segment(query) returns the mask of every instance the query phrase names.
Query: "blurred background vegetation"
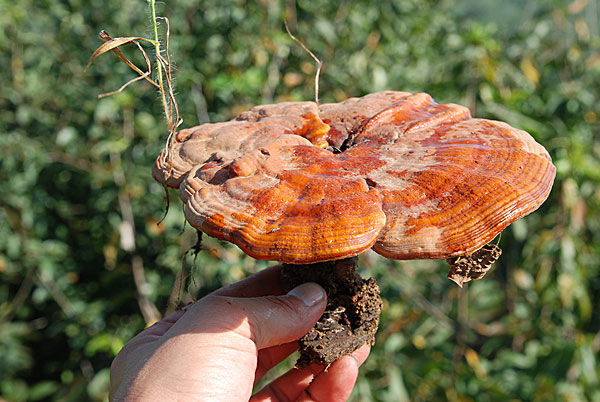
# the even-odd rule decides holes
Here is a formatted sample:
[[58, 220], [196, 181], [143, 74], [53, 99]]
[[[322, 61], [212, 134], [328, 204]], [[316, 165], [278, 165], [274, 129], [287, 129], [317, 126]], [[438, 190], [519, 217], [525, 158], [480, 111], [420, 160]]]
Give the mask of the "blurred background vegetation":
[[[438, 101], [467, 105], [476, 116], [502, 120], [528, 131], [549, 150], [558, 170], [553, 192], [540, 210], [512, 225], [502, 237], [503, 256], [486, 278], [459, 289], [446, 278], [447, 266], [438, 261], [394, 262], [369, 253], [362, 257], [363, 272], [378, 279], [385, 303], [377, 344], [361, 371], [353, 401], [518, 401], [600, 401], [600, 99], [599, 6], [597, 0], [477, 0], [360, 0], [332, 2], [323, 0], [224, 1], [174, 0], [159, 4], [159, 14], [171, 18], [171, 55], [176, 63], [176, 90], [185, 127], [228, 119], [252, 105], [280, 101], [313, 99], [314, 62], [286, 35], [281, 18], [286, 15], [292, 30], [324, 63], [320, 84], [321, 102], [330, 102], [385, 89], [429, 92]], [[111, 54], [101, 56], [86, 74], [83, 70], [93, 50], [101, 44], [96, 33], [104, 28], [113, 36], [151, 36], [146, 1], [0, 0], [0, 394], [5, 401], [106, 401], [110, 362], [125, 342], [172, 307], [185, 286], [176, 282], [192, 271], [192, 257], [183, 254], [195, 241], [195, 233], [184, 221], [176, 192], [171, 193], [171, 210], [162, 225], [157, 226], [166, 206], [163, 189], [151, 178], [151, 166], [167, 135], [156, 91], [143, 81], [114, 96], [98, 100], [97, 94], [114, 90], [136, 75]], [[206, 238], [188, 291], [198, 297], [268, 266], [243, 256], [235, 247]], [[122, 50], [144, 67], [132, 45]]]

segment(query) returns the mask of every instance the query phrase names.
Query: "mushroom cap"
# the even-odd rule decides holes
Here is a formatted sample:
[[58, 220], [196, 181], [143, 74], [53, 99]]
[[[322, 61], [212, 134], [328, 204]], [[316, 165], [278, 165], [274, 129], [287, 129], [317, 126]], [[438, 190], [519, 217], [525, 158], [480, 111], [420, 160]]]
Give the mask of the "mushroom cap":
[[437, 104], [429, 95], [387, 91], [349, 99], [341, 103], [318, 105], [313, 102], [293, 102], [255, 107], [228, 122], [204, 125], [180, 131], [170, 149], [168, 159], [162, 152], [153, 169], [153, 175], [161, 183], [179, 189], [187, 220], [196, 228], [212, 236], [234, 243], [253, 258], [292, 263], [312, 263], [354, 256], [369, 248], [386, 257], [394, 259], [446, 258], [473, 253], [491, 240], [509, 224], [537, 209], [549, 195], [555, 175], [555, 169], [546, 150], [528, 134], [501, 122], [471, 118], [469, 109], [453, 104]]

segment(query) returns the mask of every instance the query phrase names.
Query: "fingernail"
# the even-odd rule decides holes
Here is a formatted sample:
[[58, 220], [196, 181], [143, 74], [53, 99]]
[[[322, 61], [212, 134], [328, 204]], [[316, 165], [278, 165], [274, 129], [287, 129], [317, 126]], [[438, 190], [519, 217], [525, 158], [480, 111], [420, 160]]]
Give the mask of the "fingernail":
[[316, 283], [309, 282], [300, 285], [291, 290], [288, 294], [294, 296], [298, 298], [307, 306], [312, 306], [324, 299], [326, 295], [324, 289]]

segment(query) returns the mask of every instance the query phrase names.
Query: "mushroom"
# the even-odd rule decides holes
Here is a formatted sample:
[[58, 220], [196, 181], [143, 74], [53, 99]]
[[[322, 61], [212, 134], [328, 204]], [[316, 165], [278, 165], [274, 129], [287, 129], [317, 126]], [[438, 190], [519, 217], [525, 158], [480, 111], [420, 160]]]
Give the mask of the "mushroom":
[[[357, 277], [355, 256], [369, 249], [390, 259], [448, 259], [452, 268], [450, 278], [460, 285], [482, 276], [499, 254], [488, 243], [513, 222], [537, 209], [549, 195], [555, 175], [555, 169], [546, 150], [529, 135], [502, 122], [472, 118], [467, 108], [453, 104], [438, 104], [427, 94], [386, 91], [349, 99], [339, 103], [318, 105], [313, 102], [292, 102], [254, 107], [230, 122], [203, 125], [180, 131], [166, 154], [164, 150], [153, 167], [153, 176], [164, 185], [177, 188], [185, 205], [185, 216], [192, 226], [212, 236], [235, 244], [253, 258], [284, 262], [284, 280], [290, 287], [298, 284], [287, 270], [300, 271], [301, 280], [322, 280], [322, 272], [334, 272], [353, 288], [338, 296], [348, 302], [360, 289], [379, 298], [376, 286]], [[329, 309], [319, 325], [358, 318], [360, 328], [369, 327], [370, 331], [354, 348], [367, 341], [372, 342], [380, 308], [379, 302], [362, 301], [373, 314], [363, 318], [352, 306], [355, 301]], [[315, 357], [316, 361], [327, 364], [341, 356], [332, 353], [329, 357]], [[360, 332], [354, 322], [343, 331], [331, 324], [337, 332]], [[334, 285], [328, 289], [330, 296], [344, 286]], [[304, 355], [315, 354], [316, 346]], [[317, 279], [307, 274], [314, 271]]]

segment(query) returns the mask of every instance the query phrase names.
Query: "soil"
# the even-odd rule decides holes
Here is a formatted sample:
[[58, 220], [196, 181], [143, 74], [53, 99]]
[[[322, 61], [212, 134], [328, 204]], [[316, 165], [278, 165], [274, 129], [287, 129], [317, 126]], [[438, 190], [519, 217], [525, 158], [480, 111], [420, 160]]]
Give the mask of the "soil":
[[324, 313], [315, 326], [303, 337], [299, 341], [300, 358], [295, 365], [300, 368], [305, 367], [312, 363], [322, 364], [328, 366], [342, 356], [350, 354], [365, 343], [374, 344], [374, 337], [378, 327], [380, 313], [382, 304], [378, 285], [373, 278], [364, 280], [357, 272], [357, 257], [341, 260], [299, 265], [283, 264], [281, 279], [286, 292], [300, 284], [307, 282], [316, 282], [326, 290], [328, 298], [328, 304]]

